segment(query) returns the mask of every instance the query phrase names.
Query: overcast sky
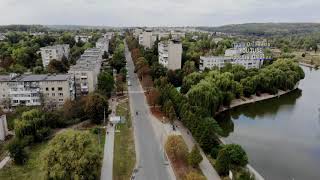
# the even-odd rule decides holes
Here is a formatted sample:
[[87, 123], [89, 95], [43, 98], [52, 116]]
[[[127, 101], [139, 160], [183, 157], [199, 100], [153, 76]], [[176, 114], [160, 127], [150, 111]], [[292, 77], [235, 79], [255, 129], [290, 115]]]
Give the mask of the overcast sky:
[[320, 0], [0, 0], [0, 24], [30, 24], [63, 25], [67, 24], [78, 25], [95, 25], [118, 26], [177, 26], [196, 25], [217, 26], [227, 24], [235, 24], [251, 22], [320, 22]]

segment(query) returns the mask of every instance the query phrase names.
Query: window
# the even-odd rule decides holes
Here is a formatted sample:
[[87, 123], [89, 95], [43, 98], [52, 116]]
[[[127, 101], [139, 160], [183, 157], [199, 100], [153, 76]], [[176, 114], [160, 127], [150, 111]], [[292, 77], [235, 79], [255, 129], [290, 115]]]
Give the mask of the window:
[[52, 96], [55, 96], [55, 93], [52, 93]]
[[53, 92], [55, 89], [54, 87], [51, 88]]
[[49, 89], [50, 88], [46, 87], [46, 91], [49, 91]]
[[58, 87], [58, 91], [62, 91], [64, 89], [62, 87]]
[[59, 93], [59, 96], [63, 96], [63, 93]]
[[63, 102], [63, 99], [59, 99], [59, 102]]

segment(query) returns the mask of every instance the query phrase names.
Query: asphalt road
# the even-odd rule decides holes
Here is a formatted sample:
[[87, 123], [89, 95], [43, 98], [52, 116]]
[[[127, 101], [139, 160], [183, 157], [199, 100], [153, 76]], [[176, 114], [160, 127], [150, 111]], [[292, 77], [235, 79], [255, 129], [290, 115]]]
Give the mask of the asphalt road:
[[[131, 82], [131, 86], [128, 87], [129, 92], [129, 96], [131, 112], [133, 121], [135, 140], [136, 151], [137, 161], [137, 170], [134, 174], [134, 179], [139, 180], [169, 180], [173, 179], [171, 174], [169, 170], [168, 164], [164, 154], [160, 139], [156, 135], [153, 128], [151, 120], [150, 112], [146, 103], [144, 94], [137, 76], [134, 72], [134, 66], [131, 57], [131, 55], [126, 46], [125, 53], [128, 66], [129, 81]], [[135, 113], [138, 112], [138, 115]]]

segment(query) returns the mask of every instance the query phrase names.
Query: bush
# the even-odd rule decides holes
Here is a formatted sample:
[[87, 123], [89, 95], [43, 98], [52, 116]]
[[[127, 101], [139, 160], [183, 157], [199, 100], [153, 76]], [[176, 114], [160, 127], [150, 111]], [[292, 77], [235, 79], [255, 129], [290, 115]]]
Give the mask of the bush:
[[225, 148], [224, 148], [220, 150], [218, 154], [217, 159], [215, 166], [216, 169], [220, 176], [221, 175], [227, 175], [229, 171], [230, 167], [230, 161], [229, 154]]
[[199, 164], [203, 159], [203, 158], [200, 153], [199, 148], [195, 145], [192, 150], [188, 155], [188, 161], [189, 165], [194, 166], [192, 167], [197, 167]]
[[185, 180], [205, 180], [207, 179], [203, 176], [195, 172], [189, 172], [186, 176]]
[[222, 149], [219, 152], [217, 157], [216, 166], [218, 173], [222, 175], [226, 175], [232, 166], [240, 166], [242, 167], [248, 164], [248, 158], [245, 152], [240, 145], [234, 144], [227, 144], [229, 145], [224, 145]]
[[27, 155], [24, 148], [25, 147], [25, 143], [21, 140], [15, 138], [8, 144], [7, 148], [10, 154], [10, 157], [13, 158], [15, 164], [20, 165], [21, 165], [25, 163], [27, 159]]
[[230, 144], [226, 145], [222, 148], [226, 149], [229, 155], [230, 159], [230, 163], [233, 165], [240, 166], [244, 166], [248, 164], [248, 158], [245, 151], [243, 149], [240, 145], [234, 144]]
[[184, 160], [185, 162], [188, 152], [187, 146], [185, 143], [182, 137], [178, 135], [170, 135], [167, 140], [167, 141], [165, 145], [166, 152], [167, 152], [169, 157], [173, 160], [179, 160], [177, 159]]

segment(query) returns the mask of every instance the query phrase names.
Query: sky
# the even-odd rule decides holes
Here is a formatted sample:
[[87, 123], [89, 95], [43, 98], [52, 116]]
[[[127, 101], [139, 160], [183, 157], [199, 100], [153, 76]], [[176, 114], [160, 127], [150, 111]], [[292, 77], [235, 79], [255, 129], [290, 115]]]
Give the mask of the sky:
[[0, 0], [0, 25], [15, 24], [33, 24], [56, 25], [76, 25], [131, 26], [218, 26], [228, 24], [237, 24], [255, 22], [320, 22], [320, 0]]

